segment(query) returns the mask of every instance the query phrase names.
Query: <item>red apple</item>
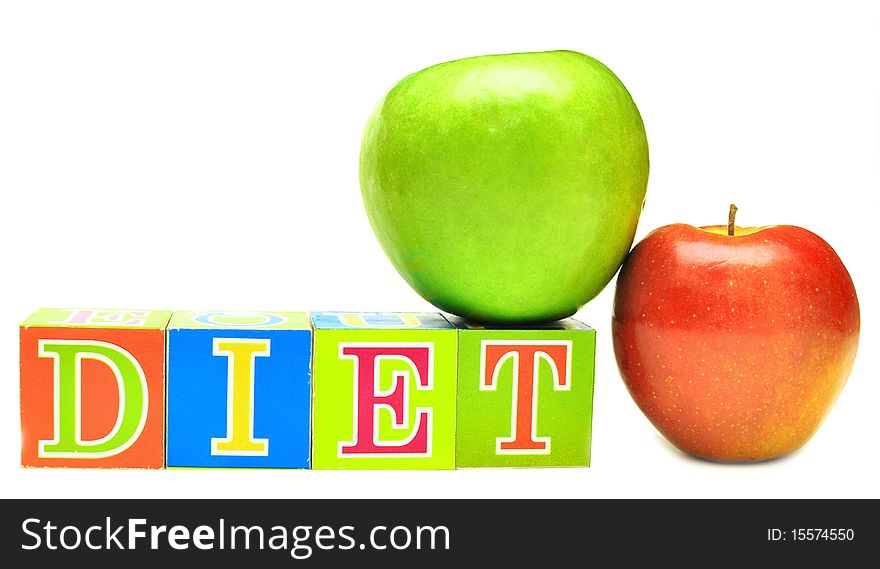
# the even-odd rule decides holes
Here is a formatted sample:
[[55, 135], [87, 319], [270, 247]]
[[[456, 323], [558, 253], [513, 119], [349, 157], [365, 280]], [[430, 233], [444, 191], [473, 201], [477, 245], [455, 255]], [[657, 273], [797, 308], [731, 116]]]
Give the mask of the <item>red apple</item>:
[[805, 229], [793, 226], [733, 227], [733, 205], [730, 226], [695, 227], [683, 224], [666, 225], [650, 233], [628, 256], [618, 277], [612, 325], [614, 348], [621, 375], [635, 402], [663, 435], [682, 451], [709, 460], [739, 462], [768, 460], [795, 451], [817, 431], [846, 382], [856, 355], [860, 326], [859, 304], [851, 277], [833, 249], [821, 238]]

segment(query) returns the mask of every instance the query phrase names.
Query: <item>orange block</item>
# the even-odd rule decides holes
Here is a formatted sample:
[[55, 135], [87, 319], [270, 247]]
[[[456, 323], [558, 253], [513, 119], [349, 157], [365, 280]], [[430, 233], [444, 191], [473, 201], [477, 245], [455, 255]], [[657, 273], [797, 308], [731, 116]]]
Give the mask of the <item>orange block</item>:
[[165, 381], [165, 327], [171, 315], [169, 311], [51, 309], [41, 309], [23, 323], [20, 331], [22, 465], [36, 467], [126, 468], [164, 468]]

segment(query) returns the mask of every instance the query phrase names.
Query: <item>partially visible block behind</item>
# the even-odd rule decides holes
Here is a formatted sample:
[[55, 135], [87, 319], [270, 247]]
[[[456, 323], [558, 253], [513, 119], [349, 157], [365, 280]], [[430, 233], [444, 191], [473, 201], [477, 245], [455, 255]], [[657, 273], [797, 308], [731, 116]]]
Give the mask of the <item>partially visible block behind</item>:
[[311, 316], [315, 332], [313, 409], [314, 415], [313, 469], [451, 469], [455, 467], [456, 330], [442, 315], [434, 313], [370, 313], [312, 312]]
[[589, 466], [596, 331], [573, 319], [524, 327], [485, 327], [468, 323], [456, 317], [449, 317], [459, 330], [456, 467], [516, 467]]
[[301, 312], [245, 313], [241, 312], [175, 311], [168, 328], [168, 394], [167, 467], [222, 468], [310, 468], [310, 379], [312, 334], [308, 314]]
[[22, 466], [117, 468], [162, 468], [164, 464], [165, 327], [171, 315], [171, 311], [129, 310], [55, 309], [45, 308], [39, 310], [22, 323], [20, 331], [20, 390], [22, 445], [21, 460]]

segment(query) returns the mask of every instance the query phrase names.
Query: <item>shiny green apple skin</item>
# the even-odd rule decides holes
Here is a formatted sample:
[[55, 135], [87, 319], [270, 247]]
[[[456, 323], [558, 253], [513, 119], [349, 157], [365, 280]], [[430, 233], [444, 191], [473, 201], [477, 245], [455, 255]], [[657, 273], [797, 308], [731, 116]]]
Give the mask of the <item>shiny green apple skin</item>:
[[591, 57], [570, 50], [474, 57], [436, 65], [404, 78], [383, 98], [366, 126], [360, 156], [360, 180], [366, 211], [377, 238], [396, 269], [421, 296], [441, 309], [480, 322], [537, 322], [569, 317], [604, 288], [621, 264], [632, 243], [644, 201], [649, 168], [647, 139], [640, 114], [625, 86], [606, 66]]

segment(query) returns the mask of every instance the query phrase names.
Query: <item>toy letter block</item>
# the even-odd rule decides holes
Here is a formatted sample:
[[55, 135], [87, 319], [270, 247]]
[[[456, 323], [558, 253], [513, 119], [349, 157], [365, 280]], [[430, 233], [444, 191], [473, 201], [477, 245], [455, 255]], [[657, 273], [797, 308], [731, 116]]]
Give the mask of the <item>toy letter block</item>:
[[168, 327], [168, 400], [167, 467], [224, 468], [308, 468], [310, 451], [310, 372], [312, 333], [307, 313], [301, 312], [279, 312], [267, 313], [175, 311]]
[[459, 329], [459, 349], [457, 418], [457, 467], [510, 467], [589, 466], [595, 346], [595, 331], [573, 319], [525, 328], [490, 328], [469, 324], [458, 318], [449, 318]]
[[20, 390], [22, 443], [21, 462], [23, 466], [52, 467], [136, 468], [162, 468], [164, 464], [165, 327], [171, 315], [171, 311], [57, 309], [44, 308], [37, 311], [20, 326]]
[[314, 418], [313, 467], [318, 469], [454, 469], [457, 331], [443, 316], [433, 313], [319, 313], [311, 313], [315, 336], [313, 405]]

